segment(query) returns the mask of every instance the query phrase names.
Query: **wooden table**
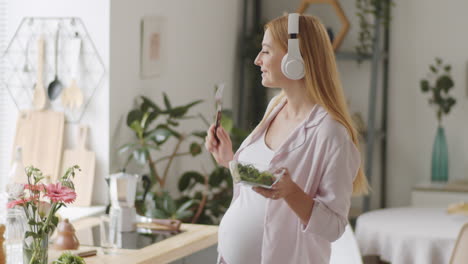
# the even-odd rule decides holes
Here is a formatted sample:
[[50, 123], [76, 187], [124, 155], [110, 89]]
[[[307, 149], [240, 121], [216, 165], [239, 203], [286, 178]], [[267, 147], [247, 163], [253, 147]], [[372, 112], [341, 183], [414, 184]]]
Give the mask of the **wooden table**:
[[[125, 264], [131, 263], [139, 264], [162, 263], [168, 263], [189, 255], [213, 245], [217, 243], [217, 238], [218, 226], [209, 225], [187, 224], [182, 224], [181, 229], [183, 232], [141, 249], [135, 250], [119, 249], [115, 255], [104, 255], [100, 247], [80, 247], [80, 250], [93, 249], [99, 250], [97, 256], [89, 257], [85, 258], [86, 263], [93, 264], [109, 263], [116, 264], [120, 263]], [[89, 217], [73, 223], [76, 230], [93, 227], [99, 224], [100, 219], [96, 217]], [[49, 252], [49, 258], [50, 262], [56, 259], [62, 252], [50, 249]]]

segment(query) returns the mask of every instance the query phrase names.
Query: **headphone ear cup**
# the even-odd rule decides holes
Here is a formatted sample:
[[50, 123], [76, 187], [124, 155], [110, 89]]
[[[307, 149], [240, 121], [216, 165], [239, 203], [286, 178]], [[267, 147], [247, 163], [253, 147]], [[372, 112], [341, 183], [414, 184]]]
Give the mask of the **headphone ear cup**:
[[303, 78], [305, 74], [304, 71], [304, 64], [302, 58], [295, 58], [287, 54], [283, 57], [281, 65], [281, 69], [284, 75], [288, 78], [294, 80], [298, 80]]
[[286, 68], [286, 66], [288, 58], [288, 53], [287, 53], [283, 56], [281, 64], [281, 69], [284, 75], [288, 78], [289, 78]]

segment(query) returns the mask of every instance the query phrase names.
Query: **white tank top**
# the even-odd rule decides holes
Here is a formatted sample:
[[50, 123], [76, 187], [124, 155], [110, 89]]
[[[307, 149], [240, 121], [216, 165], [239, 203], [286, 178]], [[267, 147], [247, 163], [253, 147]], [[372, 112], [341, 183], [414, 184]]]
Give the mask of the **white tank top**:
[[[229, 208], [226, 212], [220, 224], [218, 232], [218, 249], [220, 254], [228, 264], [256, 264], [261, 263], [261, 253], [264, 223], [265, 209], [266, 198], [252, 190], [252, 186], [241, 185], [239, 196]], [[267, 169], [270, 162], [273, 157], [274, 152], [265, 145], [265, 131], [262, 136], [241, 152], [238, 159], [242, 162], [254, 163], [258, 169], [264, 170]]]

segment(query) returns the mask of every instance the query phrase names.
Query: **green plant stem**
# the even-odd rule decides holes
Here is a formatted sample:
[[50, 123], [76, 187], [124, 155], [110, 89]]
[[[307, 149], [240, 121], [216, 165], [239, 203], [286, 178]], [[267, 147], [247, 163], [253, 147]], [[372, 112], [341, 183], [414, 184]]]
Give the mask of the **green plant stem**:
[[[202, 213], [207, 201], [207, 197], [206, 193], [203, 193], [201, 202], [200, 203], [194, 216], [192, 219], [191, 223], [196, 223], [201, 214]], [[205, 182], [204, 184], [206, 189], [209, 191], [208, 181], [208, 177], [205, 173], [204, 175]]]
[[50, 220], [55, 212], [59, 209], [55, 208], [57, 207], [57, 203], [53, 203], [49, 212], [49, 215], [48, 215], [45, 223], [43, 227], [44, 229], [43, 231], [45, 232], [45, 228], [47, 228], [50, 222]]
[[438, 110], [437, 113], [437, 117], [439, 125], [441, 124], [442, 120], [442, 110]]
[[[171, 158], [172, 156], [173, 155], [170, 155], [163, 157], [153, 162], [157, 164], [158, 163], [167, 159]], [[192, 153], [190, 152], [184, 152], [182, 153], [178, 153], [173, 156], [175, 157], [189, 155]]]
[[[29, 264], [35, 263], [34, 262], [37, 250], [34, 250], [34, 252], [30, 260]], [[36, 245], [32, 246], [35, 247], [35, 246]]]
[[168, 172], [171, 165], [174, 159], [175, 158], [180, 147], [182, 142], [185, 140], [185, 136], [181, 135], [181, 137], [177, 143], [174, 149], [172, 154], [169, 156], [169, 160], [165, 168], [162, 180], [161, 187], [162, 188], [164, 187], [167, 177]]
[[162, 180], [158, 174], [157, 171], [156, 167], [156, 163], [154, 161], [153, 163], [152, 157], [149, 151], [147, 149], [146, 153], [147, 161], [148, 161], [151, 174], [154, 178], [154, 180], [156, 180], [160, 185], [162, 189], [164, 185], [164, 184]]

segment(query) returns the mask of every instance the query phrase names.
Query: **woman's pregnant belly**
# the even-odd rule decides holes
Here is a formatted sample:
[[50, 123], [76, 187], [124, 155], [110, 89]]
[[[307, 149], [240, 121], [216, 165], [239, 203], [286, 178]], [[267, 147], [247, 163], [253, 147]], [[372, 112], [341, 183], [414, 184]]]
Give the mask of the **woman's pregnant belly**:
[[241, 186], [239, 196], [226, 212], [220, 224], [218, 234], [219, 252], [228, 264], [257, 264], [261, 262], [261, 253], [266, 199], [252, 190], [250, 186]]

